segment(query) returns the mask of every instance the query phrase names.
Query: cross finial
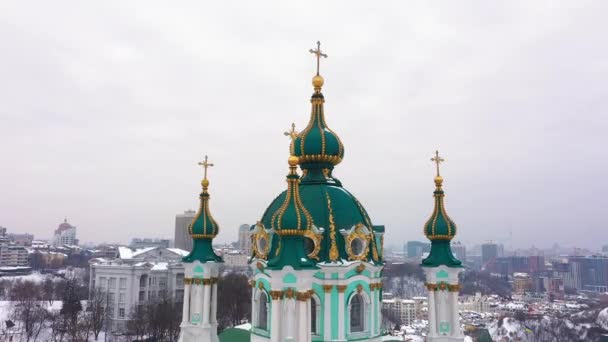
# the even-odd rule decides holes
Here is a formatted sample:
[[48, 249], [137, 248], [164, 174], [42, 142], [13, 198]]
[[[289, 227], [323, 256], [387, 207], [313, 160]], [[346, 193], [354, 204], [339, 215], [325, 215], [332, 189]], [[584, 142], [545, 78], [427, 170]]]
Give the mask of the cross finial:
[[209, 163], [207, 154], [206, 154], [203, 162], [199, 162], [198, 165], [203, 166], [204, 170], [204, 180], [207, 180], [207, 169], [214, 166], [214, 164], [210, 163]]
[[319, 71], [320, 59], [322, 57], [327, 58], [328, 56], [321, 51], [320, 46], [320, 41], [317, 41], [317, 49], [309, 49], [310, 53], [315, 54], [317, 59], [317, 75], [319, 75]]
[[289, 136], [292, 142], [296, 139], [299, 132], [296, 131], [295, 127], [295, 123], [292, 123], [291, 126], [291, 130], [284, 132], [285, 137], [286, 136]]
[[436, 163], [437, 176], [441, 176], [440, 175], [439, 167], [440, 163], [444, 162], [445, 160], [439, 156], [438, 150], [436, 150], [435, 157], [431, 158], [431, 162], [432, 161]]

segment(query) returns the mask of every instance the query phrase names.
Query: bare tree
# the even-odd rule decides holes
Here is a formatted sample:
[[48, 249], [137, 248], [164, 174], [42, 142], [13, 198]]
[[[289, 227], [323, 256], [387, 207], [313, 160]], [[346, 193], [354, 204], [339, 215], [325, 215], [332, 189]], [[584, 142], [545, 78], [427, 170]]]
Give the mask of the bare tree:
[[135, 337], [136, 340], [143, 340], [149, 330], [148, 327], [149, 323], [146, 318], [147, 318], [146, 310], [147, 306], [143, 304], [132, 306], [129, 318], [130, 318], [127, 324], [128, 334]]
[[26, 342], [29, 342], [35, 336], [37, 336], [44, 322], [44, 315], [40, 311], [45, 309], [41, 307], [40, 298], [40, 292], [37, 285], [30, 281], [25, 281], [17, 280], [14, 284], [11, 290], [11, 299], [14, 303], [12, 317], [21, 324], [26, 334]]
[[106, 316], [106, 307], [108, 296], [107, 292], [99, 288], [95, 288], [91, 290], [90, 295], [86, 309], [87, 311], [87, 319], [90, 330], [93, 334], [95, 340], [97, 340], [100, 332], [102, 330], [105, 320]]
[[218, 313], [218, 321], [220, 330], [235, 325], [241, 324], [242, 320], [247, 319], [251, 316], [251, 288], [248, 283], [248, 279], [245, 275], [237, 273], [230, 273], [219, 279], [218, 288]]
[[42, 295], [45, 301], [47, 301], [50, 306], [55, 298], [55, 285], [52, 279], [47, 277], [42, 285]]

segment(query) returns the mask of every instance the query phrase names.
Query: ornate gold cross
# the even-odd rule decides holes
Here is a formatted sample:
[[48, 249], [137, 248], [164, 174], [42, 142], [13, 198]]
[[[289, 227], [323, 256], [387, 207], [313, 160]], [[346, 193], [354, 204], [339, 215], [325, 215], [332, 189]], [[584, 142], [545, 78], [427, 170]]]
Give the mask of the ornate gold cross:
[[286, 136], [289, 136], [293, 143], [297, 137], [298, 133], [295, 128], [295, 123], [292, 123], [291, 126], [291, 130], [284, 132], [285, 137]]
[[431, 158], [431, 162], [432, 161], [436, 163], [437, 175], [437, 176], [441, 176], [440, 175], [439, 167], [440, 163], [444, 162], [445, 160], [439, 156], [438, 150], [436, 150], [435, 157]]
[[317, 41], [317, 49], [309, 49], [310, 53], [315, 54], [317, 58], [317, 75], [319, 75], [319, 70], [320, 58], [322, 57], [327, 58], [328, 56], [321, 51], [320, 46], [320, 41]]
[[209, 156], [205, 155], [205, 158], [203, 162], [199, 162], [198, 165], [203, 166], [204, 170], [204, 178], [206, 181], [207, 177], [207, 169], [214, 166], [214, 164], [208, 162], [208, 157]]

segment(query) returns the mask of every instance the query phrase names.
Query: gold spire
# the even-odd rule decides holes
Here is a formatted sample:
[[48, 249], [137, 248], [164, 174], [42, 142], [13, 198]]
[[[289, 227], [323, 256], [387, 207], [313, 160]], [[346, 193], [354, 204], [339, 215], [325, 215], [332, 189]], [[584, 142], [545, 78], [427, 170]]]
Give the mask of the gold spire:
[[440, 189], [443, 181], [443, 179], [440, 175], [440, 164], [445, 161], [444, 159], [439, 156], [438, 150], [436, 150], [435, 157], [431, 158], [431, 162], [432, 160], [436, 165], [436, 172], [435, 183], [438, 189]]
[[295, 123], [292, 123], [291, 126], [291, 130], [284, 132], [284, 135], [290, 137], [291, 141], [293, 142], [297, 137], [299, 132], [297, 130], [296, 132]]
[[319, 73], [320, 67], [320, 58], [322, 57], [327, 58], [328, 56], [321, 51], [320, 47], [320, 43], [321, 42], [317, 41], [317, 48], [315, 49], [310, 49], [309, 52], [315, 55], [316, 55], [317, 63], [317, 72], [312, 81], [315, 92], [319, 93], [324, 83], [324, 80], [322, 76], [321, 77]]
[[201, 183], [205, 191], [209, 184], [209, 182], [207, 178], [207, 171], [209, 167], [213, 167], [215, 165], [211, 163], [209, 163], [207, 154], [205, 157], [204, 161], [198, 163], [198, 165], [203, 166], [204, 172], [204, 177]]

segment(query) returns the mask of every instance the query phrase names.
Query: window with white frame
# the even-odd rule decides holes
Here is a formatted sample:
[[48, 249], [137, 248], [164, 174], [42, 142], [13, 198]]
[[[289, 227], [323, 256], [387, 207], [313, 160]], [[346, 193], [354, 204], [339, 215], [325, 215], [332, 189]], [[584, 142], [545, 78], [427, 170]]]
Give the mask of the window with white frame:
[[315, 296], [312, 296], [310, 301], [311, 325], [311, 334], [314, 335], [319, 335], [320, 333], [320, 323], [319, 325], [320, 319], [320, 309], [321, 311], [319, 299]]
[[359, 333], [365, 331], [365, 300], [362, 294], [358, 293], [353, 295], [351, 299], [349, 307], [350, 329], [350, 333]]
[[125, 290], [127, 285], [126, 286], [127, 282], [127, 279], [125, 278], [120, 278], [119, 281], [119, 287], [121, 290]]
[[268, 310], [268, 297], [264, 291], [259, 291], [259, 295], [257, 299], [257, 303], [256, 328], [267, 330]]

